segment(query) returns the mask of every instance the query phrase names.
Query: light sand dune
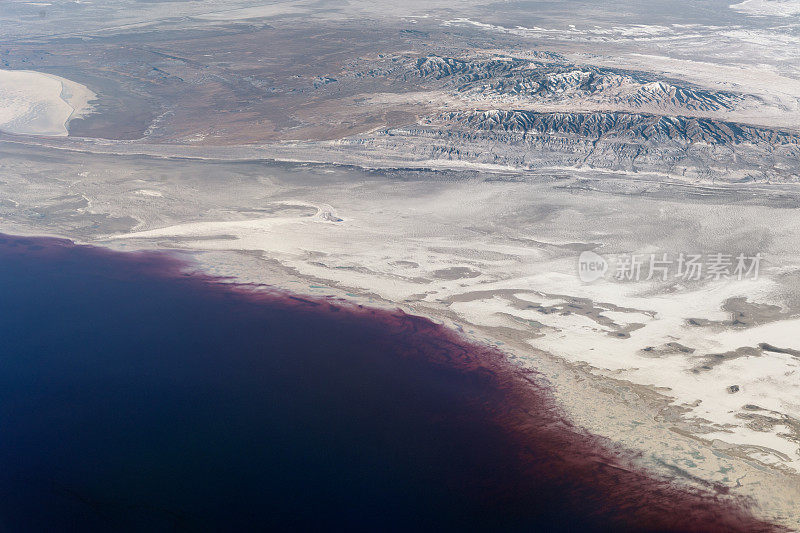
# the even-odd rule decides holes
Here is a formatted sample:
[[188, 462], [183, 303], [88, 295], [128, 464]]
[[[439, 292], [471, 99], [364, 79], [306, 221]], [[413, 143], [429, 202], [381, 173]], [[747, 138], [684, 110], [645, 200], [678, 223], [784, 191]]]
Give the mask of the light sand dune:
[[17, 134], [52, 136], [64, 136], [68, 134], [67, 125], [70, 120], [90, 111], [89, 101], [96, 97], [88, 88], [72, 81], [45, 73], [29, 71], [0, 70], [0, 131]]
[[735, 10], [746, 14], [760, 16], [790, 16], [800, 14], [800, 3], [796, 0], [746, 0], [743, 2], [729, 6]]

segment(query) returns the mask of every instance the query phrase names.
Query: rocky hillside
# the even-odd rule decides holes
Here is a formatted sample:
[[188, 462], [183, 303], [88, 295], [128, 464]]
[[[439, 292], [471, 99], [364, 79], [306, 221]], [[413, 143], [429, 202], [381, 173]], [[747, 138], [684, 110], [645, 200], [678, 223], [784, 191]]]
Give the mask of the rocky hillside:
[[578, 104], [582, 102], [608, 106], [609, 109], [617, 109], [686, 112], [713, 112], [757, 104], [754, 97], [731, 92], [710, 90], [675, 81], [660, 80], [647, 73], [627, 71], [569, 64], [550, 53], [550, 61], [526, 60], [508, 57], [500, 58], [468, 60], [435, 56], [420, 57], [409, 69], [415, 76], [432, 81], [459, 93], [479, 99], [516, 102], [522, 106], [526, 103], [551, 104]]
[[492, 110], [467, 112], [449, 112], [430, 117], [415, 125], [387, 130], [342, 141], [339, 146], [349, 151], [391, 154], [413, 161], [436, 159], [508, 166], [517, 168], [582, 167], [634, 172], [650, 172], [692, 179], [735, 182], [756, 180], [797, 181], [800, 174], [800, 135], [791, 132], [703, 118], [615, 112], [609, 113], [546, 113]]
[[625, 139], [635, 142], [667, 142], [688, 145], [694, 143], [703, 143], [712, 145], [743, 144], [770, 145], [796, 147], [800, 142], [800, 135], [786, 131], [764, 128], [705, 118], [616, 112], [588, 113], [545, 113], [517, 110], [511, 111], [491, 110], [466, 113], [461, 112], [447, 113], [425, 121], [430, 124], [456, 125], [470, 129], [493, 132], [506, 131], [540, 135], [568, 135], [595, 141], [605, 138]]

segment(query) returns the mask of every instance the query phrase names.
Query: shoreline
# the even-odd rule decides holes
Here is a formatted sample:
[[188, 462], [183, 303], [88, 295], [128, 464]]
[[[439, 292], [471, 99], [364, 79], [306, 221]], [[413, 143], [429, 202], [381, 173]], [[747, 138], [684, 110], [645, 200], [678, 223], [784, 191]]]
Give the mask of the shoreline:
[[[660, 474], [697, 488], [720, 482], [737, 494], [754, 498], [762, 510], [759, 514], [793, 528], [800, 522], [798, 511], [798, 477], [742, 455], [736, 446], [706, 439], [688, 429], [680, 407], [671, 406], [670, 391], [625, 380], [623, 376], [599, 375], [588, 364], [574, 363], [533, 346], [519, 329], [486, 326], [448, 308], [446, 291], [424, 301], [414, 296], [403, 279], [372, 279], [363, 277], [370, 270], [337, 269], [336, 264], [349, 264], [343, 260], [327, 261], [328, 268], [313, 267], [314, 256], [297, 256], [270, 249], [293, 235], [299, 247], [324, 252], [357, 253], [352, 259], [374, 269], [378, 258], [391, 256], [396, 259], [407, 255], [406, 248], [368, 251], [361, 244], [378, 242], [359, 233], [366, 223], [377, 224], [371, 231], [390, 223], [388, 236], [405, 227], [388, 221], [392, 212], [377, 219], [363, 218], [365, 207], [375, 205], [360, 198], [328, 197], [325, 188], [312, 195], [302, 191], [276, 194], [273, 182], [257, 180], [254, 191], [269, 198], [258, 202], [263, 208], [275, 204], [280, 208], [264, 220], [287, 220], [287, 213], [301, 216], [302, 226], [264, 226], [258, 234], [278, 239], [261, 249], [252, 242], [214, 239], [215, 230], [205, 239], [182, 238], [165, 236], [154, 239], [115, 239], [106, 232], [83, 234], [60, 224], [43, 225], [33, 220], [4, 220], [3, 229], [10, 233], [41, 235], [37, 227], [47, 227], [47, 233], [114, 250], [174, 249], [197, 261], [198, 271], [251, 285], [268, 284], [294, 292], [314, 296], [331, 295], [390, 310], [399, 307], [408, 313], [423, 316], [447, 326], [480, 343], [493, 345], [514, 354], [513, 363], [539, 371], [552, 383], [559, 402], [575, 426], [642, 453], [641, 461]], [[174, 197], [174, 191], [137, 180], [134, 188], [156, 189], [165, 196], [145, 196], [148, 207]], [[300, 166], [287, 179], [293, 180], [302, 175], [316, 184], [329, 170]], [[88, 206], [101, 204], [100, 210], [121, 211], [108, 207], [102, 191], [86, 191]], [[317, 206], [317, 215], [286, 211], [288, 201]], [[335, 216], [345, 219], [338, 225], [319, 216], [322, 204], [336, 206]], [[459, 285], [460, 281], [440, 281], [429, 288], [439, 290], [441, 284], [449, 286], [458, 293], [479, 288]], [[319, 233], [334, 236], [322, 244], [305, 245], [305, 238]], [[281, 170], [282, 166], [253, 166], [258, 176]], [[548, 206], [548, 199], [537, 192], [543, 187], [528, 183], [536, 200]], [[452, 184], [444, 188], [432, 183], [433, 190], [469, 194]], [[414, 208], [420, 207], [414, 199], [420, 189], [414, 185], [408, 193]], [[109, 191], [116, 199], [128, 202], [134, 195]], [[533, 283], [527, 278], [511, 278], [512, 288], [523, 282]], [[436, 258], [419, 271], [430, 270], [442, 260]], [[414, 255], [420, 241], [410, 241], [408, 251]], [[445, 257], [446, 263], [467, 260], [455, 255]], [[87, 170], [92, 170], [92, 158], [86, 158]], [[539, 241], [557, 242], [543, 234]], [[23, 213], [24, 206], [16, 206], [13, 211]], [[484, 315], [490, 316], [495, 308], [487, 308]], [[392, 180], [391, 187], [400, 187], [400, 183]], [[534, 251], [539, 245], [522, 250]], [[404, 209], [403, 203], [392, 209]]]
[[[573, 504], [584, 501], [586, 490], [597, 493], [598, 500], [592, 505], [600, 505], [593, 520], [622, 527], [644, 527], [662, 530], [779, 531], [781, 527], [768, 525], [750, 516], [748, 499], [718, 485], [689, 483], [677, 477], [670, 479], [648, 468], [636, 453], [602, 437], [596, 437], [566, 419], [547, 378], [536, 371], [515, 365], [503, 349], [476, 342], [463, 333], [419, 315], [364, 306], [353, 301], [310, 296], [274, 287], [270, 290], [230, 282], [196, 269], [184, 259], [168, 251], [117, 252], [104, 247], [76, 244], [68, 239], [21, 237], [2, 235], [0, 247], [36, 259], [91, 257], [123, 284], [129, 275], [179, 282], [176, 289], [193, 287], [225, 300], [232, 297], [256, 306], [278, 305], [301, 309], [303, 313], [333, 315], [369, 321], [377, 327], [406, 335], [402, 349], [407, 357], [424, 359], [433, 365], [482, 376], [501, 392], [491, 410], [503, 432], [526, 451], [514, 469], [522, 468], [524, 479], [532, 476], [536, 484], [514, 496], [504, 495], [504, 487], [487, 487], [490, 494], [499, 489], [497, 498], [510, 503], [527, 501], [528, 497], [541, 498], [536, 488], [545, 480], [567, 490], [563, 495], [578, 498]], [[639, 503], [629, 506], [632, 499]]]
[[[337, 286], [324, 279], [303, 276], [275, 262], [265, 268], [263, 259], [253, 257], [248, 251], [191, 251], [200, 272], [215, 271], [215, 275], [230, 276], [230, 283], [262, 283], [265, 276], [284, 275], [276, 284], [280, 288], [312, 297], [328, 295], [387, 310], [398, 309], [408, 314], [421, 316], [456, 332], [469, 342], [489, 346], [510, 356], [508, 362], [517, 368], [536, 372], [546, 380], [557, 404], [571, 423], [594, 435], [634, 451], [641, 465], [678, 484], [698, 488], [708, 488], [718, 484], [755, 502], [761, 516], [793, 530], [800, 524], [800, 510], [797, 506], [800, 473], [778, 469], [737, 452], [735, 444], [722, 447], [717, 443], [679, 429], [681, 412], [672, 412], [671, 399], [651, 387], [592, 373], [592, 367], [584, 363], [573, 363], [546, 351], [534, 348], [525, 337], [500, 328], [487, 328], [467, 322], [461, 317], [443, 309], [436, 309], [421, 302], [393, 302], [354, 287]], [[218, 259], [231, 254], [235, 257], [251, 257], [240, 269]], [[678, 468], [684, 457], [693, 457], [692, 468]], [[588, 405], [596, 404], [602, 398], [602, 409], [587, 409]], [[721, 484], [721, 471], [732, 481]], [[253, 267], [257, 265], [262, 268], [257, 275]]]
[[[637, 466], [678, 487], [699, 490], [721, 491], [752, 500], [756, 515], [785, 527], [794, 528], [800, 517], [794, 506], [800, 474], [777, 470], [766, 464], [755, 464], [751, 458], [737, 454], [734, 446], [726, 450], [693, 434], [679, 431], [669, 412], [669, 402], [648, 387], [593, 374], [590, 367], [569, 362], [544, 351], [535, 349], [522, 338], [516, 338], [507, 331], [487, 330], [478, 325], [467, 323], [452, 313], [411, 302], [392, 302], [352, 287], [335, 287], [324, 280], [300, 276], [275, 263], [266, 268], [264, 260], [246, 252], [213, 252], [182, 249], [144, 248], [143, 253], [154, 251], [167, 254], [178, 254], [191, 275], [206, 277], [226, 288], [241, 289], [255, 298], [266, 297], [273, 291], [290, 293], [302, 299], [373, 309], [388, 313], [397, 311], [429, 320], [469, 343], [504, 353], [508, 364], [517, 371], [536, 373], [549, 388], [556, 404], [570, 424], [618, 447], [629, 450]], [[92, 247], [109, 250], [113, 253], [138, 253], [129, 249], [87, 243]], [[676, 466], [684, 456], [694, 457], [694, 469], [683, 469]], [[712, 475], [716, 470], [728, 472], [734, 482], [722, 484], [718, 475]], [[603, 397], [603, 411], [585, 408]], [[223, 257], [234, 262], [227, 265], [219, 261]], [[235, 272], [233, 264], [249, 273]]]

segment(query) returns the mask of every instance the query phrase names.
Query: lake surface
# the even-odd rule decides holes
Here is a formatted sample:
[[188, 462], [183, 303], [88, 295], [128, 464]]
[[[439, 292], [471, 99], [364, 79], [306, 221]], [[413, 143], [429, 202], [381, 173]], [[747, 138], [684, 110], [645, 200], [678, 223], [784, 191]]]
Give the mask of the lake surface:
[[313, 301], [278, 293], [262, 294], [183, 272], [184, 264], [169, 255], [151, 253], [123, 254], [57, 240], [0, 236], [0, 531], [54, 531], [319, 529], [382, 530], [702, 530], [755, 531], [768, 529], [719, 492], [685, 492], [635, 470], [620, 452], [611, 453], [600, 440], [580, 433], [562, 421], [539, 377], [510, 368], [498, 352], [464, 342], [452, 333], [421, 318], [360, 308], [343, 302]]

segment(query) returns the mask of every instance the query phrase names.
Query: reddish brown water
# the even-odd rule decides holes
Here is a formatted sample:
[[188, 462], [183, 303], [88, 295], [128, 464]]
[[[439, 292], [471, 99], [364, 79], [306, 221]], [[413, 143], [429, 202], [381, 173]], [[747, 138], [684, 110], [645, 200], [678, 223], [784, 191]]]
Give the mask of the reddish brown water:
[[327, 301], [312, 301], [283, 294], [256, 294], [248, 288], [223, 285], [208, 277], [182, 275], [183, 263], [166, 255], [116, 253], [59, 240], [2, 237], [0, 243], [0, 528], [12, 531], [101, 530], [230, 530], [277, 529], [565, 531], [767, 531], [773, 528], [750, 517], [745, 504], [717, 491], [687, 492], [632, 468], [624, 455], [566, 424], [537, 376], [514, 368], [495, 350], [467, 343], [452, 332], [421, 318]]

